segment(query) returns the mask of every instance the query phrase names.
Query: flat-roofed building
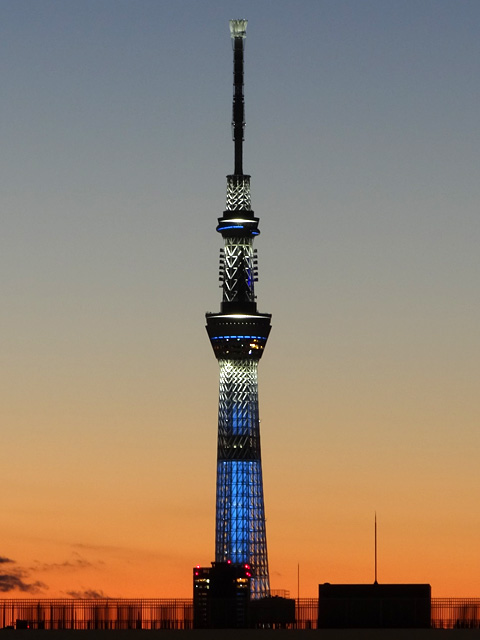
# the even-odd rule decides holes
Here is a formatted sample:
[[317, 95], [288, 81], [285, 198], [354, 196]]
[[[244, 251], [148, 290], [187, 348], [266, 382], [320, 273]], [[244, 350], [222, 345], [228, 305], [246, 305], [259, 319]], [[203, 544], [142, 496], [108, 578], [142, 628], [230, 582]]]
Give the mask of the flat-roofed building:
[[334, 584], [327, 583], [319, 585], [318, 620], [318, 628], [429, 628], [431, 624], [431, 586], [427, 584]]

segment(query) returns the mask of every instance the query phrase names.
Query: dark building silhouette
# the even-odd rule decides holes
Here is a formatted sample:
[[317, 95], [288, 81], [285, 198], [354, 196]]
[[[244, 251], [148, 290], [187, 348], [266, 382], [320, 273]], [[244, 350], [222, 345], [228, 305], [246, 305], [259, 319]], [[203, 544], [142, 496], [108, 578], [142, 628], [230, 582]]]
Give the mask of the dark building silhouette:
[[250, 590], [252, 575], [249, 565], [238, 565], [231, 563], [212, 563], [211, 567], [195, 567], [193, 571], [193, 625], [194, 629], [243, 628], [293, 628], [295, 624], [295, 600], [278, 596], [256, 599], [250, 599]]
[[273, 596], [254, 600], [251, 600], [249, 604], [249, 626], [253, 628], [283, 629], [294, 628], [296, 621], [295, 600], [293, 599], [277, 596]]
[[318, 616], [318, 628], [429, 628], [431, 624], [431, 588], [429, 584], [332, 584], [327, 583], [319, 585]]
[[207, 330], [220, 370], [216, 499], [216, 528], [215, 563], [247, 564], [252, 566], [251, 596], [256, 599], [270, 594], [266, 536], [259, 422], [257, 368], [269, 335], [271, 314], [258, 313], [254, 286], [257, 276], [257, 255], [252, 242], [259, 233], [258, 226], [259, 220], [251, 209], [250, 176], [243, 173], [244, 98], [243, 93], [243, 58], [247, 20], [231, 20], [230, 25], [234, 58], [233, 82], [234, 86], [232, 129], [234, 145], [234, 173], [227, 176], [226, 209], [218, 220], [217, 230], [222, 236], [224, 244], [220, 257], [220, 284], [223, 292], [220, 313], [206, 313]]
[[250, 600], [251, 571], [249, 565], [241, 565], [230, 563], [217, 563], [213, 562], [211, 567], [195, 567], [193, 573], [193, 583], [194, 587], [193, 600], [193, 621], [195, 629], [242, 628], [248, 627], [248, 607]]

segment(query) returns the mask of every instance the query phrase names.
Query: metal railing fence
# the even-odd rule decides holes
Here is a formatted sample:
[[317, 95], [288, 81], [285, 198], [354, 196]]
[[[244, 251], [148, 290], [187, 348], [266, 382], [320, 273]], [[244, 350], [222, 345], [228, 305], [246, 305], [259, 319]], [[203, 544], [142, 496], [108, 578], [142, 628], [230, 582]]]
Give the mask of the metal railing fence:
[[82, 630], [101, 629], [193, 629], [193, 600], [173, 599], [107, 599], [9, 599], [0, 600], [0, 625], [4, 628], [45, 629], [49, 630], [66, 629]]
[[[24, 598], [26, 599], [0, 599], [0, 627], [22, 629], [70, 629], [79, 630], [102, 629], [171, 629], [184, 630], [193, 628], [193, 601], [189, 599], [43, 599]], [[431, 627], [437, 629], [468, 628], [480, 629], [480, 598], [431, 598]], [[317, 629], [318, 598], [302, 598], [296, 600], [296, 629]]]
[[432, 598], [431, 615], [432, 627], [439, 629], [468, 628], [472, 628], [476, 629], [480, 628], [480, 598]]

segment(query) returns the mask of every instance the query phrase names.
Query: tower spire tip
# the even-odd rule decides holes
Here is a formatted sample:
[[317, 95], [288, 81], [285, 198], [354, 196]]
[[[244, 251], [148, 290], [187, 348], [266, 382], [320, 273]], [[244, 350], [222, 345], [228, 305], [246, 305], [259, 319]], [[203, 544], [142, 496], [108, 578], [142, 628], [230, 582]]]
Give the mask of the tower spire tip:
[[246, 30], [248, 21], [245, 19], [236, 19], [229, 21], [231, 36], [233, 38], [241, 37], [242, 38], [246, 38]]

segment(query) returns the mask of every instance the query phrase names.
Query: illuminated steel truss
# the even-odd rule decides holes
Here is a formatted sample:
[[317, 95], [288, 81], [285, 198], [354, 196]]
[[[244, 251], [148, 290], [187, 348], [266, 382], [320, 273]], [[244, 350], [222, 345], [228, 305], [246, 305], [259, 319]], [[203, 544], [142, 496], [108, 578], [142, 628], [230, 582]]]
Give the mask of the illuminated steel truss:
[[259, 233], [258, 220], [251, 209], [250, 176], [243, 174], [242, 152], [244, 121], [243, 76], [243, 55], [246, 21], [230, 21], [234, 54], [234, 89], [232, 129], [235, 146], [235, 173], [227, 176], [226, 208], [218, 222], [217, 231], [222, 235], [224, 246], [220, 253], [220, 281], [223, 292], [220, 313], [207, 313], [207, 331], [220, 368], [216, 509], [216, 544], [215, 561], [248, 564], [252, 566], [251, 594], [254, 599], [270, 595], [266, 538], [259, 428], [257, 368], [269, 335], [271, 314], [258, 313], [254, 288], [257, 277], [257, 255], [252, 242]]
[[252, 591], [257, 594], [268, 594], [269, 588], [262, 476], [258, 411], [257, 363], [252, 360], [220, 360], [220, 383], [219, 406], [216, 517], [216, 561], [242, 563], [247, 562], [255, 568], [252, 584]]
[[257, 279], [258, 272], [257, 265], [256, 249], [253, 248], [251, 239], [226, 238], [225, 242], [225, 246], [221, 251], [220, 257], [219, 278], [223, 291], [223, 300], [230, 302], [234, 302], [240, 299], [245, 299], [250, 302], [254, 302], [255, 298], [254, 287], [254, 283]]
[[238, 211], [251, 210], [250, 180], [250, 176], [246, 175], [228, 175], [227, 181], [226, 209], [232, 211]]

